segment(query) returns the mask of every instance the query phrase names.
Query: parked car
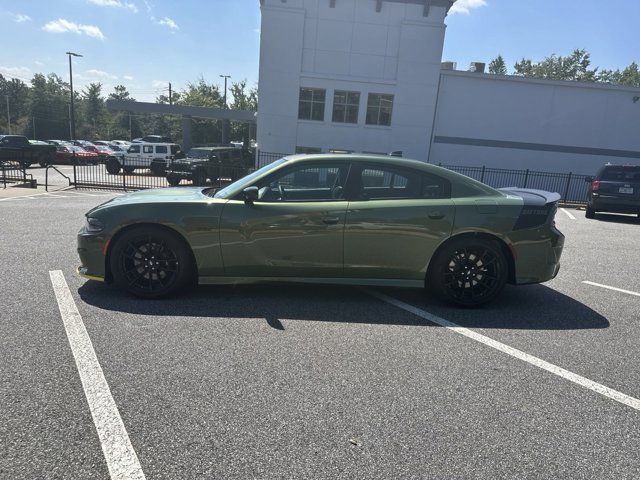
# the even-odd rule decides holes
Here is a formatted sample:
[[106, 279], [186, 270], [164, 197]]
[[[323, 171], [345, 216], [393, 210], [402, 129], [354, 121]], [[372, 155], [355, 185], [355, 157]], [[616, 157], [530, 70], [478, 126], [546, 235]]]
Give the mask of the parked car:
[[99, 140], [95, 140], [97, 141], [93, 141], [92, 143], [97, 146], [98, 145], [105, 146], [109, 147], [110, 146], [110, 142], [109, 141]]
[[166, 177], [169, 184], [176, 187], [182, 179], [190, 180], [194, 185], [205, 185], [208, 179], [215, 181], [225, 178], [234, 181], [248, 173], [248, 169], [253, 166], [253, 158], [246, 152], [235, 147], [199, 147], [190, 149], [185, 158], [172, 160], [166, 171]]
[[593, 219], [597, 212], [605, 212], [631, 214], [636, 214], [640, 219], [640, 166], [607, 164], [600, 169], [595, 177], [589, 177], [585, 179], [589, 184], [586, 218]]
[[45, 167], [53, 162], [55, 158], [56, 147], [48, 144], [31, 144], [26, 136], [14, 135], [0, 135], [0, 161], [16, 161], [24, 168], [28, 168], [34, 163], [39, 163], [41, 167]]
[[99, 157], [100, 161], [103, 163], [107, 163], [110, 159], [115, 158], [120, 158], [124, 155], [119, 155], [110, 148], [106, 146], [98, 144], [87, 145], [88, 144], [83, 146], [85, 150], [96, 153]]
[[122, 169], [127, 173], [131, 173], [137, 169], [150, 169], [155, 175], [163, 175], [172, 158], [179, 154], [181, 147], [177, 144], [172, 144], [162, 143], [158, 144], [148, 143], [142, 143], [138, 144], [133, 144], [128, 148], [125, 156], [120, 158], [112, 157], [108, 159], [106, 166], [108, 173], [113, 174], [118, 174]]
[[113, 140], [109, 142], [111, 146], [112, 145], [116, 145], [120, 147], [128, 148], [131, 144], [133, 142], [122, 140]]
[[422, 162], [384, 156], [354, 155], [301, 155], [282, 158], [219, 190], [209, 187], [170, 188], [141, 191], [118, 197], [87, 212], [85, 225], [78, 235], [79, 274], [108, 282], [141, 297], [160, 297], [173, 294], [197, 279], [201, 284], [233, 284], [266, 281], [300, 282], [428, 288], [439, 297], [454, 304], [472, 308], [494, 300], [507, 283], [520, 284], [542, 283], [556, 277], [565, 240], [554, 221], [560, 194], [518, 188], [497, 190], [460, 174]]
[[52, 145], [59, 146], [71, 145], [73, 144], [69, 141], [63, 140], [47, 140], [46, 142]]
[[83, 165], [90, 164], [97, 165], [99, 162], [99, 157], [98, 153], [90, 151], [78, 146], [70, 144], [66, 145], [57, 146], [55, 164], [73, 164], [74, 158], [78, 165]]
[[171, 143], [173, 142], [170, 137], [166, 136], [156, 135], [150, 135], [140, 138], [133, 139], [131, 143]]

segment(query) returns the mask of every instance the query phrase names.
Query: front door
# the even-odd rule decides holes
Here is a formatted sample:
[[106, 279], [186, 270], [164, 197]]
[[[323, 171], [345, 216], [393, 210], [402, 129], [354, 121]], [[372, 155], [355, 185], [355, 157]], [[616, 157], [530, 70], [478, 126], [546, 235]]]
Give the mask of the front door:
[[259, 199], [252, 204], [246, 204], [240, 198], [231, 200], [224, 206], [220, 226], [220, 236], [225, 275], [236, 277], [296, 277], [337, 278], [343, 275], [343, 240], [347, 203], [344, 197], [344, 187], [348, 171], [347, 162], [323, 164], [299, 163], [278, 171], [255, 184], [259, 189]]
[[411, 280], [424, 280], [429, 262], [438, 245], [451, 235], [455, 210], [450, 198], [450, 183], [446, 180], [422, 171], [382, 166], [357, 166], [352, 167], [354, 200], [349, 203], [345, 231], [345, 277], [359, 278]]

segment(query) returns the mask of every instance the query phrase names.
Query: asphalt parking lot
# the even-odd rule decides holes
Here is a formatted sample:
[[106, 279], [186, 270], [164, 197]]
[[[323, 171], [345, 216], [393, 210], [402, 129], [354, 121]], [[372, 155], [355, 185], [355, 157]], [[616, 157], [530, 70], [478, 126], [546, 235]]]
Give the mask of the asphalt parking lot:
[[[0, 269], [2, 334], [0, 338], [0, 478], [109, 478], [127, 478], [286, 478], [640, 478], [640, 278], [640, 224], [633, 217], [600, 215], [597, 220], [586, 220], [581, 210], [558, 211], [557, 224], [567, 237], [560, 276], [546, 285], [507, 288], [499, 302], [480, 310], [459, 310], [443, 305], [419, 291], [308, 286], [202, 287], [173, 300], [143, 301], [76, 276], [75, 236], [86, 211], [114, 195], [108, 192], [66, 191], [0, 200]], [[101, 369], [85, 378], [105, 377], [108, 396], [99, 382], [83, 385], [79, 371], [91, 352], [72, 352], [70, 345], [82, 337], [69, 334], [68, 318], [81, 319]], [[109, 461], [120, 446], [133, 462], [122, 466]], [[110, 411], [109, 397], [119, 414], [111, 425], [102, 413]], [[104, 411], [90, 411], [91, 395], [97, 395]], [[64, 289], [54, 280], [62, 275], [71, 295], [64, 301]], [[122, 431], [107, 430], [108, 443], [99, 429], [120, 424]]]

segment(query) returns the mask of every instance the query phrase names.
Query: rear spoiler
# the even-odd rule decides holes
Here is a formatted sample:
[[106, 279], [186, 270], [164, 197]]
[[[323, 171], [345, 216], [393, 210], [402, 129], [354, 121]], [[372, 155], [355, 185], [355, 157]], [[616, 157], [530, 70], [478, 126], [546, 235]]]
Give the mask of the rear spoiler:
[[540, 190], [512, 187], [498, 189], [502, 192], [506, 194], [522, 197], [525, 205], [529, 207], [541, 207], [559, 202], [562, 196], [559, 193]]

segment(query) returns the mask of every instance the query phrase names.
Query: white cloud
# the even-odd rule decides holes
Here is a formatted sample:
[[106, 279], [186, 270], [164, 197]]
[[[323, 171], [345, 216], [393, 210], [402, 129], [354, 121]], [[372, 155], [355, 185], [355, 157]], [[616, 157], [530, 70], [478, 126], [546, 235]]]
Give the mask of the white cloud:
[[487, 5], [487, 0], [457, 0], [453, 5], [449, 13], [453, 14], [458, 13], [469, 14], [471, 9], [482, 7]]
[[79, 24], [60, 18], [60, 19], [49, 22], [43, 26], [43, 30], [52, 33], [64, 33], [69, 32], [81, 35], [83, 34], [91, 37], [98, 38], [102, 40], [105, 38], [99, 27], [92, 25]]
[[44, 63], [38, 60], [34, 60], [34, 64], [37, 66], [41, 67], [44, 66]]
[[30, 19], [32, 18], [27, 15], [18, 13], [16, 14], [11, 14], [12, 17], [14, 22], [18, 23], [22, 23], [32, 20]]
[[138, 8], [134, 3], [121, 1], [122, 0], [88, 0], [88, 2], [98, 6], [105, 7], [114, 7], [127, 9], [134, 13], [138, 13]]
[[179, 29], [179, 27], [174, 20], [166, 16], [156, 22], [160, 25], [166, 26], [172, 31], [180, 30]]
[[169, 80], [153, 80], [152, 83], [152, 87], [155, 89], [159, 89], [168, 87]]
[[123, 79], [129, 81], [133, 81], [134, 79], [135, 78], [129, 75], [125, 75], [124, 74]]
[[96, 69], [90, 69], [85, 71], [85, 74], [90, 75], [88, 76], [95, 77], [105, 79], [111, 79], [116, 80], [118, 77], [109, 73], [108, 72]]
[[29, 68], [24, 66], [14, 67], [10, 67], [0, 66], [0, 73], [8, 76], [21, 77], [26, 78], [30, 77], [32, 72]]

